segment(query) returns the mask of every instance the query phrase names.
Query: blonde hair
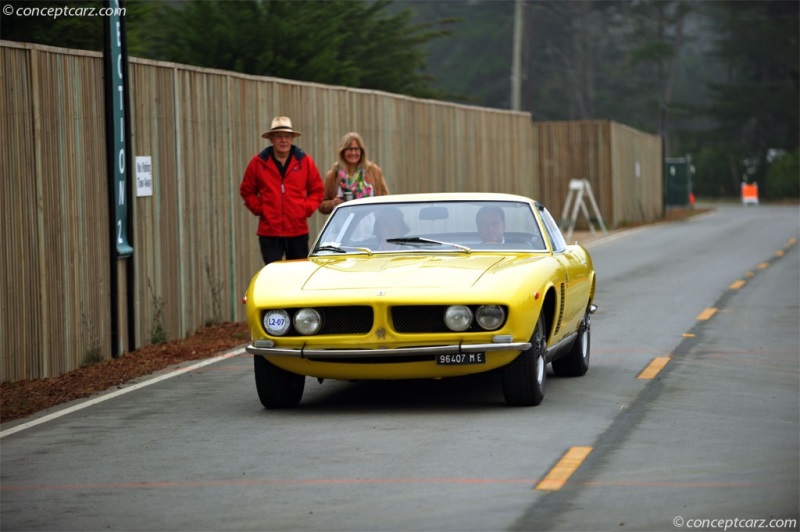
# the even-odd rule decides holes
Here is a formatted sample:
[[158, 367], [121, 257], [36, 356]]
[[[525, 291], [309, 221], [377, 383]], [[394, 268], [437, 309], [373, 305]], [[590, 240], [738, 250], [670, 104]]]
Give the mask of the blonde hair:
[[347, 163], [344, 157], [344, 152], [350, 145], [354, 139], [362, 151], [359, 162], [356, 169], [363, 169], [365, 170], [372, 164], [368, 159], [364, 142], [361, 136], [356, 132], [348, 132], [341, 139], [337, 153], [337, 161], [334, 166], [336, 168], [347, 168]]

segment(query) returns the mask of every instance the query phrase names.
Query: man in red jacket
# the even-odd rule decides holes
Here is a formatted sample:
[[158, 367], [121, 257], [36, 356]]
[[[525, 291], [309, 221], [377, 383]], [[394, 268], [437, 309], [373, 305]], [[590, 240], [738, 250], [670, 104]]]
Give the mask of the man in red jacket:
[[287, 117], [277, 117], [272, 120], [271, 128], [263, 136], [273, 144], [253, 157], [247, 167], [240, 188], [240, 193], [248, 209], [259, 218], [258, 230], [259, 242], [265, 264], [283, 259], [284, 253], [287, 259], [306, 258], [309, 252], [309, 230], [307, 220], [318, 208], [323, 199], [324, 189], [320, 174], [312, 158], [291, 142], [302, 133], [293, 130], [291, 120]]

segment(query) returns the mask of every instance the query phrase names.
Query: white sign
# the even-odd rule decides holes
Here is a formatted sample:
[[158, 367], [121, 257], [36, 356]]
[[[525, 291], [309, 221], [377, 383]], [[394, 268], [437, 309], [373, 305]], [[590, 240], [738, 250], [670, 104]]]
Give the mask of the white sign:
[[152, 160], [151, 156], [136, 156], [135, 159], [136, 179], [137, 187], [137, 197], [153, 195], [152, 184]]

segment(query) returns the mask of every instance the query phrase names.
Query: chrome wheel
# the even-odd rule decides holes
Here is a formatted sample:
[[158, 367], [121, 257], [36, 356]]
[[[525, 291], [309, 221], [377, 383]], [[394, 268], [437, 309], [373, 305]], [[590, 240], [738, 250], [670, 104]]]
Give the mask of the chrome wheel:
[[590, 305], [585, 314], [579, 327], [577, 338], [569, 352], [552, 362], [552, 366], [555, 374], [559, 376], [570, 377], [582, 376], [588, 371], [590, 359], [591, 329], [591, 314], [594, 307]]
[[528, 350], [521, 352], [515, 360], [501, 370], [503, 393], [507, 404], [517, 406], [535, 406], [540, 404], [544, 397], [546, 374], [546, 365], [544, 357], [546, 350], [545, 325], [544, 317], [540, 315], [531, 338], [531, 346]]

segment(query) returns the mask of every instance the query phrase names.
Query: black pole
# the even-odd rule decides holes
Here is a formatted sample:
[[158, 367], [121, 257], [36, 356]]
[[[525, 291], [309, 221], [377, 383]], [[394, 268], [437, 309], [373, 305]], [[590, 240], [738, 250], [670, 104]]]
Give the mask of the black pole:
[[[110, 280], [109, 284], [110, 300], [110, 319], [111, 355], [114, 359], [119, 356], [119, 328], [117, 262], [118, 258], [116, 246], [116, 230], [117, 220], [115, 215], [117, 200], [115, 190], [116, 186], [114, 154], [115, 150], [113, 141], [114, 135], [114, 115], [113, 111], [114, 93], [114, 85], [112, 81], [113, 58], [110, 44], [115, 29], [112, 17], [103, 17], [104, 25], [104, 100], [107, 172], [108, 187], [109, 259], [109, 266]], [[110, 7], [109, 1], [104, 0], [104, 7]]]
[[[129, 90], [129, 68], [127, 46], [126, 17], [122, 14], [119, 21], [121, 28], [121, 46], [123, 75], [124, 127], [125, 144], [127, 148], [125, 152], [128, 177], [125, 181], [126, 187], [126, 195], [130, 200], [127, 205], [128, 214], [126, 218], [128, 242], [132, 249], [134, 242], [134, 231], [133, 210], [131, 206], [134, 196], [134, 190], [135, 168], [133, 162], [131, 135], [131, 120]], [[135, 288], [135, 262], [132, 256], [126, 262], [127, 298], [126, 296], [128, 325], [128, 351], [134, 351], [136, 346]], [[117, 0], [120, 7], [124, 9], [124, 0]]]

